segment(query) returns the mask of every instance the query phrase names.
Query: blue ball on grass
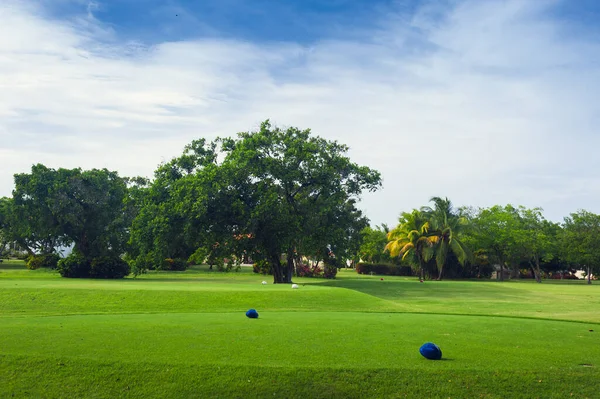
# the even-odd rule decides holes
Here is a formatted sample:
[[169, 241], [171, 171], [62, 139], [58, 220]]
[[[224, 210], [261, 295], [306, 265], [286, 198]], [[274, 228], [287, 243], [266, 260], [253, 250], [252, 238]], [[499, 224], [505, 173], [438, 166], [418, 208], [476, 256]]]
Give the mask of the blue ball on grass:
[[249, 318], [258, 318], [258, 312], [254, 309], [250, 309], [246, 312], [246, 316]]
[[442, 352], [440, 348], [436, 345], [434, 343], [428, 342], [427, 342], [420, 347], [419, 351], [421, 355], [430, 360], [440, 360], [442, 357]]

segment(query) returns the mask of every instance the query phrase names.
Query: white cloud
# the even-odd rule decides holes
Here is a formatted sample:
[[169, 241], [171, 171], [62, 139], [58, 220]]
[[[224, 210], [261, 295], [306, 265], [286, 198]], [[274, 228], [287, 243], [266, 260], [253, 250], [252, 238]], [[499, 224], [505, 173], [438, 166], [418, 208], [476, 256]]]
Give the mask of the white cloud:
[[160, 161], [177, 155], [186, 143], [201, 136], [229, 135], [254, 128], [267, 117], [280, 124], [312, 128], [315, 133], [351, 145], [353, 158], [383, 172], [384, 190], [364, 197], [363, 206], [373, 221], [394, 223], [399, 212], [424, 205], [432, 195], [448, 196], [457, 204], [482, 206], [510, 203], [544, 207], [548, 216], [556, 220], [580, 207], [599, 212], [597, 174], [600, 162], [596, 155], [600, 89], [599, 44], [564, 34], [564, 26], [545, 12], [554, 2], [509, 1], [462, 2], [452, 8], [431, 7], [411, 16], [387, 14], [379, 29], [360, 40], [325, 40], [308, 47], [292, 44], [253, 44], [240, 41], [211, 39], [163, 43], [148, 48], [138, 43], [119, 43], [117, 33], [95, 19], [91, 11], [72, 21], [49, 20], [33, 2], [2, 2], [0, 10], [0, 195], [10, 195], [13, 173], [26, 171], [37, 161], [52, 167], [106, 167], [127, 175], [150, 175]]

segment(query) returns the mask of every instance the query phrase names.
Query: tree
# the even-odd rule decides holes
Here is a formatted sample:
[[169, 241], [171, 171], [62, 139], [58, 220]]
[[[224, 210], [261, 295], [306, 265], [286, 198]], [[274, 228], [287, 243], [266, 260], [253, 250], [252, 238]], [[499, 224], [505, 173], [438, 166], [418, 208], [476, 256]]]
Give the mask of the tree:
[[435, 245], [434, 250], [435, 258], [438, 269], [438, 280], [442, 279], [444, 268], [450, 251], [455, 255], [459, 263], [462, 265], [468, 260], [472, 258], [472, 254], [465, 244], [461, 240], [461, 236], [467, 223], [467, 219], [456, 212], [451, 202], [448, 198], [432, 197], [430, 201], [435, 205], [432, 207], [427, 206], [420, 209], [424, 216], [428, 219], [430, 227], [430, 234]]
[[[217, 143], [208, 143], [203, 139], [198, 139], [186, 146], [181, 156], [159, 166], [154, 174], [154, 180], [139, 189], [136, 201], [139, 209], [132, 223], [128, 254], [133, 267], [134, 273], [138, 274], [148, 269], [160, 268], [165, 259], [172, 259], [201, 261], [222, 258], [227, 242], [231, 242], [235, 232], [229, 229], [226, 214], [228, 210], [234, 213], [233, 201], [227, 198], [227, 191], [217, 164]], [[231, 249], [229, 255], [236, 251]]]
[[497, 205], [490, 208], [484, 209], [480, 208], [470, 214], [469, 221], [469, 226], [467, 240], [473, 249], [485, 251], [492, 262], [500, 265], [500, 280], [504, 280], [504, 268], [511, 264], [516, 267], [520, 261], [517, 257], [516, 243], [514, 234], [520, 227], [519, 217], [517, 209], [510, 205], [504, 206]]
[[528, 209], [522, 206], [518, 208], [520, 226], [511, 231], [515, 238], [516, 245], [522, 250], [522, 256], [528, 260], [537, 282], [541, 284], [541, 271], [540, 266], [541, 262], [549, 260], [553, 257], [555, 250], [556, 237], [554, 235], [556, 230], [555, 225], [544, 218], [541, 208]]
[[394, 257], [401, 255], [403, 260], [408, 261], [411, 266], [420, 274], [420, 279], [424, 280], [424, 273], [425, 265], [434, 255], [433, 247], [437, 240], [436, 236], [430, 233], [430, 222], [424, 213], [414, 209], [412, 213], [402, 213], [397, 227], [388, 233], [388, 242], [385, 249]]
[[121, 255], [124, 251], [124, 245], [127, 241], [126, 235], [130, 221], [124, 209], [124, 200], [127, 194], [126, 181], [116, 174], [105, 169], [84, 171], [80, 169], [62, 169], [54, 170], [39, 164], [32, 167], [31, 173], [16, 174], [12, 205], [11, 231], [18, 243], [30, 251], [37, 250], [43, 253], [50, 253], [60, 245], [74, 245], [74, 250], [89, 259], [109, 254]]
[[219, 139], [209, 144], [200, 139], [187, 147], [183, 155], [160, 168], [149, 190], [149, 196], [133, 226], [132, 239], [136, 264], [141, 270], [148, 255], [157, 258], [167, 253], [179, 251], [182, 256], [188, 256], [202, 247], [209, 248], [217, 243], [234, 242], [231, 238], [238, 236], [248, 237], [241, 246], [232, 246], [232, 252], [252, 248], [254, 258], [267, 260], [271, 264], [275, 283], [291, 283], [295, 260], [302, 254], [317, 256], [324, 260], [339, 259], [348, 255], [360, 232], [368, 223], [355, 204], [363, 190], [377, 190], [382, 183], [378, 172], [351, 162], [346, 155], [348, 148], [339, 143], [312, 136], [310, 130], [275, 128], [267, 121], [262, 123], [259, 131], [239, 133], [237, 138]]
[[584, 210], [573, 213], [564, 219], [563, 228], [560, 239], [563, 257], [568, 261], [586, 270], [588, 283], [591, 284], [591, 274], [600, 274], [600, 215], [595, 214]]
[[389, 232], [389, 228], [385, 225], [373, 227], [367, 226], [361, 232], [361, 244], [359, 250], [359, 256], [362, 261], [374, 263], [388, 262], [391, 261], [390, 256], [385, 250], [388, 240], [387, 236]]

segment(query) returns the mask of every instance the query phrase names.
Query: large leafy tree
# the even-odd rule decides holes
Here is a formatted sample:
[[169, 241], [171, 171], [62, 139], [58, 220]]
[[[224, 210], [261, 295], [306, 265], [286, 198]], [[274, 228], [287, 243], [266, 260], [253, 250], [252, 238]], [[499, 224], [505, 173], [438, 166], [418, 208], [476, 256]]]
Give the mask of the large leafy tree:
[[420, 209], [426, 219], [428, 219], [430, 232], [434, 246], [434, 254], [436, 263], [438, 270], [438, 280], [442, 280], [444, 268], [447, 262], [449, 252], [453, 252], [461, 266], [472, 257], [471, 253], [461, 238], [467, 224], [467, 219], [459, 214], [454, 208], [451, 201], [447, 198], [432, 197], [430, 201], [433, 202], [433, 206], [426, 206]]
[[503, 206], [498, 205], [488, 208], [480, 208], [474, 211], [469, 216], [469, 227], [466, 239], [473, 249], [485, 253], [493, 263], [500, 266], [500, 279], [504, 280], [504, 270], [507, 266], [512, 265], [518, 270], [517, 266], [520, 261], [518, 256], [517, 245], [514, 234], [520, 227], [520, 223], [518, 210], [511, 205]]
[[538, 283], [541, 283], [541, 262], [550, 260], [554, 255], [556, 251], [556, 226], [544, 218], [541, 208], [536, 208], [530, 209], [523, 207], [518, 207], [520, 225], [511, 231], [515, 238], [515, 242], [518, 250], [523, 258], [529, 262], [535, 278]]
[[136, 201], [140, 209], [132, 224], [129, 246], [129, 256], [132, 260], [134, 273], [140, 273], [149, 268], [160, 266], [166, 258], [187, 260], [193, 254], [195, 259], [211, 259], [221, 254], [226, 243], [219, 239], [229, 235], [225, 241], [231, 241], [235, 234], [228, 228], [227, 211], [235, 213], [234, 207], [227, 207], [231, 203], [227, 198], [228, 189], [224, 183], [217, 162], [216, 143], [208, 143], [203, 139], [198, 139], [186, 146], [181, 156], [159, 166], [155, 172], [153, 181], [139, 189]]
[[591, 276], [593, 273], [600, 274], [600, 215], [583, 210], [573, 213], [564, 219], [563, 228], [560, 240], [562, 255], [569, 262], [587, 271], [587, 277], [588, 284], [591, 284]]
[[[155, 181], [149, 189], [148, 197], [133, 226], [132, 239], [137, 267], [142, 268], [149, 255], [155, 261], [168, 254], [178, 252], [183, 258], [200, 249], [230, 243], [232, 252], [253, 249], [253, 258], [263, 258], [271, 264], [275, 283], [290, 283], [293, 275], [294, 261], [302, 254], [321, 257], [324, 261], [342, 258], [350, 254], [350, 249], [367, 222], [355, 205], [363, 190], [377, 190], [381, 184], [379, 172], [351, 162], [347, 155], [348, 148], [336, 142], [313, 136], [309, 130], [300, 130], [296, 128], [280, 129], [265, 121], [258, 131], [240, 133], [234, 138], [219, 139], [210, 144], [200, 139], [188, 146], [182, 156], [159, 168]], [[248, 237], [243, 240], [236, 240], [231, 237]]]
[[11, 231], [18, 243], [31, 252], [35, 251], [44, 253], [51, 252], [59, 245], [74, 245], [74, 250], [87, 258], [93, 258], [110, 254], [123, 254], [129, 222], [128, 213], [124, 211], [124, 202], [127, 195], [127, 182], [116, 173], [107, 170], [53, 169], [39, 164], [32, 167], [31, 173], [16, 174], [11, 209]]
[[471, 246], [486, 253], [492, 262], [500, 266], [500, 278], [503, 279], [505, 266], [513, 269], [512, 277], [518, 277], [520, 272], [520, 266], [530, 267], [537, 281], [541, 283], [541, 276], [543, 264], [551, 260], [558, 261], [556, 248], [557, 238], [560, 226], [544, 219], [541, 208], [528, 209], [522, 206], [516, 207], [511, 205], [501, 206], [497, 205], [492, 207], [471, 212], [467, 239]]
[[407, 261], [419, 274], [422, 281], [424, 277], [424, 271], [426, 263], [433, 257], [434, 252], [433, 248], [438, 238], [430, 232], [430, 220], [420, 211], [414, 209], [412, 213], [402, 213], [397, 227], [387, 234], [388, 243], [385, 247], [392, 257], [401, 256], [403, 260]]

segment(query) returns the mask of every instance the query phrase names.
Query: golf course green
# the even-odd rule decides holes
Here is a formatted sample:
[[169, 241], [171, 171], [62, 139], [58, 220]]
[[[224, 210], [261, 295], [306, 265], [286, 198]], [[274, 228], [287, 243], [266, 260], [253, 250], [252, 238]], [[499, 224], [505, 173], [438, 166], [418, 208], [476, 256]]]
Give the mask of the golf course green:
[[[548, 280], [539, 285], [532, 281], [428, 281], [421, 283], [413, 278], [364, 276], [342, 269], [335, 280], [296, 278], [299, 289], [271, 284], [272, 277], [253, 274], [250, 267], [231, 273], [212, 272], [201, 266], [182, 272], [155, 272], [122, 280], [66, 279], [49, 270], [26, 270], [22, 261], [0, 263], [0, 397], [31, 398], [182, 398], [191, 397], [250, 398], [255, 397], [288, 398], [402, 398], [406, 397], [481, 398], [592, 398], [600, 396], [600, 286], [577, 281]], [[428, 361], [419, 354], [419, 347], [426, 342], [435, 342], [443, 351], [442, 361]], [[259, 319], [248, 319], [244, 313], [251, 308], [258, 310]]]

